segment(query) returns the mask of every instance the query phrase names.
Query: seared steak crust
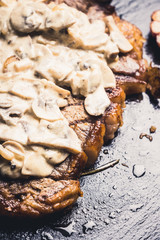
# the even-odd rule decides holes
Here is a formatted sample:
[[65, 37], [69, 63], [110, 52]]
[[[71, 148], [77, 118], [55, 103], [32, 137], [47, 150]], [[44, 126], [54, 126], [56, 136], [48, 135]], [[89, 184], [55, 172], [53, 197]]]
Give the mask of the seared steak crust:
[[10, 181], [0, 180], [0, 210], [1, 214], [5, 215], [16, 216], [30, 216], [35, 217], [41, 215], [53, 213], [58, 210], [61, 210], [71, 205], [76, 201], [78, 197], [82, 195], [79, 184], [79, 181], [69, 180], [54, 181], [53, 179], [49, 178], [42, 178], [42, 179], [22, 181], [23, 180], [17, 181]]
[[50, 177], [33, 180], [33, 179], [26, 180], [12, 181], [5, 179], [1, 179], [0, 184], [0, 210], [1, 214], [13, 216], [40, 216], [40, 215], [52, 213], [58, 210], [61, 210], [73, 204], [82, 193], [78, 181], [73, 179], [78, 179], [84, 167], [93, 164], [97, 158], [100, 150], [104, 142], [114, 138], [115, 133], [122, 124], [122, 109], [125, 105], [125, 94], [139, 93], [145, 91], [146, 85], [142, 78], [141, 70], [142, 68], [139, 61], [142, 57], [142, 46], [144, 40], [140, 31], [133, 25], [120, 19], [114, 12], [114, 8], [105, 4], [103, 0], [101, 4], [96, 3], [92, 0], [80, 0], [76, 1], [70, 0], [58, 0], [55, 2], [65, 2], [65, 3], [87, 13], [91, 20], [94, 18], [98, 19], [103, 17], [107, 14], [113, 14], [114, 18], [120, 29], [133, 45], [134, 48], [130, 54], [126, 55], [135, 60], [139, 67], [140, 68], [135, 71], [127, 65], [125, 55], [121, 56], [121, 64], [119, 71], [115, 71], [117, 83], [117, 89], [105, 89], [112, 103], [111, 104], [102, 117], [93, 117], [88, 115], [85, 110], [83, 104], [83, 99], [78, 99], [70, 96], [68, 107], [67, 105], [62, 111], [63, 115], [68, 119], [70, 125], [76, 132], [83, 144], [83, 152], [77, 155], [71, 155], [62, 163], [56, 166]]

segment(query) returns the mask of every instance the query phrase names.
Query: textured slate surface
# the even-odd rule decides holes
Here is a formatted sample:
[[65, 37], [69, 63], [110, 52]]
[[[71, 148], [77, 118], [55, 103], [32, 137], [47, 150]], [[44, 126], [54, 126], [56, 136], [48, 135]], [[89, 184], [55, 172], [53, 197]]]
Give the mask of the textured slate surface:
[[[47, 240], [57, 239], [64, 240], [62, 239], [77, 240], [81, 239], [92, 240], [111, 240], [109, 239], [117, 240], [121, 239], [126, 240], [136, 240], [145, 239], [156, 240], [160, 239], [160, 144], [160, 102], [155, 102], [150, 99], [148, 95], [144, 94], [137, 99], [132, 98], [127, 101], [126, 108], [124, 112], [124, 125], [119, 131], [117, 137], [109, 145], [104, 147], [95, 166], [96, 167], [114, 159], [120, 159], [120, 163], [114, 167], [99, 173], [81, 178], [81, 186], [85, 196], [79, 200], [72, 210], [60, 216], [47, 218], [39, 220], [27, 221], [10, 220], [2, 218], [0, 220], [0, 239], [6, 240], [11, 239], [32, 240], [49, 239]], [[147, 40], [145, 47], [144, 55], [149, 59], [153, 59], [155, 64], [160, 64], [160, 52], [154, 45], [155, 42], [149, 34], [149, 28], [150, 16], [153, 10], [160, 8], [159, 0], [147, 0], [143, 1], [139, 0], [114, 0], [111, 5], [115, 5], [118, 13], [123, 18], [137, 25], [142, 31]], [[157, 131], [153, 135], [153, 140], [151, 143], [147, 138], [139, 139], [140, 132], [149, 133], [149, 129], [151, 125], [157, 126]], [[142, 164], [145, 168], [145, 175], [137, 179], [132, 173], [134, 164]], [[71, 222], [73, 225], [73, 233], [69, 237], [66, 231], [55, 230], [55, 226], [66, 226]], [[91, 226], [95, 224], [92, 229], [85, 231], [84, 224], [87, 223]], [[104, 154], [104, 149], [108, 149], [108, 154]], [[128, 167], [122, 165], [122, 163], [128, 164]]]

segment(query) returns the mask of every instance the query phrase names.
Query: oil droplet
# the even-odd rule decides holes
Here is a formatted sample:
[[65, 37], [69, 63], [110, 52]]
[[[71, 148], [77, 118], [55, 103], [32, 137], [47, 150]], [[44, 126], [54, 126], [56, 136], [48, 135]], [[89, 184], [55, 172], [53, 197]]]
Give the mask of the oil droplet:
[[145, 169], [143, 165], [139, 165], [137, 164], [133, 166], [133, 175], [136, 177], [142, 177], [145, 173], [146, 170]]
[[136, 212], [144, 206], [143, 204], [132, 204], [134, 205], [130, 205], [130, 209], [132, 212]]
[[115, 212], [111, 212], [110, 214], [109, 212], [109, 218], [114, 219], [116, 217]]
[[89, 230], [92, 230], [94, 226], [95, 228], [96, 224], [91, 220], [92, 221], [89, 221], [83, 225], [83, 229], [85, 233]]
[[63, 232], [66, 237], [66, 235], [70, 236], [72, 233], [76, 232], [73, 228], [75, 224], [74, 220], [73, 222], [69, 223], [66, 227], [62, 227], [62, 226], [55, 227], [56, 230], [61, 230], [63, 235]]

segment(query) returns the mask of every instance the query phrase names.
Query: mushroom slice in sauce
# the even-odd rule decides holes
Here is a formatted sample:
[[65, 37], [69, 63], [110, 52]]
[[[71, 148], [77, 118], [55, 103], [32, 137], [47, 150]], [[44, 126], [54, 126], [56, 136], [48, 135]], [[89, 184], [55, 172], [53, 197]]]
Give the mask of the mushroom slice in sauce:
[[[41, 26], [39, 25], [44, 25], [44, 21], [42, 11], [39, 15], [38, 12], [37, 10], [36, 12], [36, 4], [35, 6], [34, 2], [28, 1], [25, 3], [18, 3], [13, 9], [11, 13], [10, 19], [12, 27], [16, 30], [23, 33], [30, 33], [36, 30]], [[46, 8], [45, 4], [43, 4], [44, 8]], [[41, 4], [43, 3], [38, 3]]]
[[33, 63], [30, 59], [26, 58], [24, 59], [23, 59], [15, 63], [14, 64], [14, 68], [16, 72], [20, 72], [23, 71], [23, 72], [32, 68], [33, 67]]
[[[24, 78], [15, 80], [14, 84], [10, 91], [13, 94], [23, 98], [31, 99], [36, 97], [37, 96], [36, 87], [34, 87], [34, 78], [33, 80], [31, 79], [22, 79]], [[38, 82], [37, 79], [36, 81]]]
[[10, 126], [0, 122], [0, 140], [4, 141], [9, 140], [11, 140], [16, 141], [24, 145], [27, 145], [28, 141], [28, 135], [25, 131], [21, 123], [18, 122], [16, 126]]
[[115, 60], [119, 53], [119, 50], [116, 44], [110, 39], [108, 39], [108, 41], [104, 44], [95, 49], [95, 51], [102, 53], [104, 53], [104, 55], [108, 60], [113, 61]]
[[[68, 30], [69, 35], [75, 40], [78, 45], [84, 48], [91, 49], [93, 49], [102, 45], [106, 43], [108, 39], [108, 35], [105, 32], [105, 27], [104, 29], [100, 26], [105, 23], [104, 22], [99, 20], [92, 23], [87, 22], [89, 23], [88, 24], [84, 26], [79, 26], [79, 24], [77, 23], [73, 24]], [[96, 32], [95, 30], [96, 28]]]
[[85, 108], [87, 112], [91, 115], [95, 116], [99, 116], [99, 115], [103, 114], [106, 109], [110, 104], [110, 101], [104, 89], [103, 85], [100, 85], [94, 93], [88, 95], [85, 100], [84, 103]]
[[66, 151], [60, 149], [52, 148], [46, 148], [34, 145], [32, 145], [31, 148], [32, 150], [33, 148], [34, 152], [38, 152], [45, 158], [47, 162], [53, 165], [55, 165], [59, 164], [65, 160], [69, 155], [70, 154]]
[[49, 80], [51, 80], [58, 79], [56, 80], [61, 81], [69, 75], [73, 69], [72, 68], [69, 64], [62, 62], [58, 57], [51, 55], [53, 56], [47, 57], [48, 56], [43, 56], [40, 58], [39, 58], [37, 66], [35, 67], [35, 71], [37, 72], [44, 77]]
[[[7, 141], [3, 143], [2, 146], [4, 150], [9, 152], [11, 154], [12, 158], [9, 166], [6, 161], [1, 162], [0, 165], [0, 170], [2, 175], [6, 175], [12, 178], [19, 178], [21, 175], [21, 171], [23, 164], [23, 163], [25, 156], [25, 152], [23, 146], [17, 142], [13, 141]], [[5, 160], [9, 160], [6, 155], [5, 156], [3, 151], [3, 155], [1, 154], [4, 158]], [[0, 148], [1, 150], [1, 146]]]
[[6, 8], [4, 5], [4, 7], [0, 7], [0, 32], [4, 35], [8, 33], [9, 24], [10, 8]]
[[12, 56], [11, 56], [5, 60], [5, 63], [4, 61], [2, 72], [4, 73], [8, 71], [8, 65], [16, 61], [17, 61], [21, 60], [15, 55], [14, 55]]
[[77, 153], [81, 152], [81, 142], [77, 136], [75, 132], [72, 128], [70, 128], [66, 122], [66, 120], [60, 120], [52, 122], [41, 120], [40, 123], [39, 127], [31, 134], [29, 134], [29, 143], [32, 144], [37, 144], [49, 147], [53, 147], [61, 149], [65, 149], [73, 153]]
[[13, 86], [15, 78], [15, 76], [10, 73], [8, 73], [1, 75], [0, 73], [0, 93], [8, 93]]
[[96, 67], [97, 68], [87, 69], [89, 70], [77, 71], [73, 72], [69, 77], [73, 95], [79, 95], [86, 96], [90, 93], [94, 92], [99, 85], [100, 85], [101, 79], [101, 73], [100, 69]]
[[43, 155], [47, 161], [49, 163], [53, 165], [55, 165], [59, 164], [65, 160], [69, 155], [70, 154], [65, 151], [58, 149], [45, 149], [44, 153], [43, 154]]
[[1, 145], [0, 146], [0, 154], [5, 160], [9, 160], [10, 161], [14, 158], [14, 154], [5, 148]]
[[44, 95], [52, 98], [55, 98], [58, 106], [61, 107], [63, 107], [67, 105], [68, 103], [67, 99], [70, 95], [70, 91], [67, 90], [60, 87], [56, 85], [52, 82], [50, 81], [42, 80], [44, 85], [44, 87], [43, 91]]
[[40, 154], [38, 153], [40, 152], [27, 151], [27, 152], [22, 169], [22, 174], [25, 175], [33, 176], [44, 177], [50, 175], [53, 170], [53, 166], [51, 164], [47, 163], [46, 159]]
[[56, 120], [63, 119], [63, 116], [57, 104], [55, 99], [53, 97], [51, 98], [46, 98], [43, 96], [35, 98], [32, 104], [32, 109], [34, 113], [38, 118], [43, 119], [50, 121], [54, 121]]
[[5, 109], [9, 108], [13, 106], [13, 101], [10, 95], [5, 93], [2, 94], [1, 92], [0, 97], [0, 108]]
[[25, 154], [24, 148], [23, 147], [20, 143], [13, 141], [7, 141], [3, 143], [2, 146], [9, 151], [13, 153], [15, 158], [19, 160], [24, 160]]
[[70, 7], [63, 3], [64, 4], [60, 4], [53, 7], [51, 12], [50, 13], [46, 18], [46, 20], [45, 24], [46, 28], [50, 28], [55, 30], [57, 31], [62, 29], [67, 28], [73, 24], [75, 23], [75, 19], [72, 14], [70, 10]]
[[[99, 67], [100, 71], [99, 77], [101, 78], [101, 82], [102, 84], [105, 88], [110, 87], [116, 87], [116, 81], [113, 73], [109, 67], [107, 65], [106, 61], [102, 60], [98, 58], [91, 58], [93, 59], [89, 58], [84, 58], [84, 59], [81, 64], [88, 66], [92, 69], [93, 68], [95, 68]], [[97, 77], [98, 79], [98, 76]]]
[[20, 99], [20, 101], [15, 103], [12, 107], [5, 109], [0, 109], [0, 116], [5, 123], [9, 125], [16, 125], [18, 121], [30, 107], [28, 103]]
[[112, 16], [106, 16], [108, 17], [104, 17], [106, 18], [104, 19], [108, 27], [110, 32], [110, 36], [113, 41], [114, 42], [116, 43], [121, 52], [125, 53], [130, 52], [133, 48], [133, 47], [129, 42], [118, 28], [116, 25]]

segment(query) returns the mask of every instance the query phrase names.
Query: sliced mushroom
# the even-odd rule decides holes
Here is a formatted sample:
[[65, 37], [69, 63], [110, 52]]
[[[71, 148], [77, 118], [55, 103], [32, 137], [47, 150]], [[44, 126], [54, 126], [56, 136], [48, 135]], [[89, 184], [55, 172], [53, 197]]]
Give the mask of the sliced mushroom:
[[43, 81], [42, 79], [45, 89], [51, 89], [53, 92], [51, 93], [54, 95], [53, 93], [54, 92], [57, 93], [64, 98], [66, 98], [70, 96], [70, 91], [67, 90], [58, 86], [52, 82], [47, 81], [43, 79]]
[[4, 123], [0, 123], [0, 140], [4, 141], [11, 140], [16, 141], [24, 145], [27, 145], [28, 139], [28, 135], [25, 131], [21, 123], [17, 123], [17, 125], [15, 126], [9, 126]]
[[[77, 23], [68, 28], [68, 32], [71, 37], [76, 41], [76, 44], [84, 48], [91, 49], [92, 49], [96, 48], [106, 43], [108, 39], [108, 36], [102, 28], [101, 25], [103, 22], [99, 20], [92, 23], [93, 24], [89, 23], [86, 25], [81, 25], [81, 26]], [[96, 28], [96, 32], [95, 30]]]
[[43, 119], [50, 121], [54, 121], [56, 120], [63, 119], [63, 116], [58, 106], [57, 105], [56, 100], [53, 98], [48, 98], [48, 99], [43, 96], [35, 98], [32, 104], [32, 109], [34, 113], [38, 118]]
[[[112, 71], [107, 65], [106, 61], [104, 60], [102, 60], [98, 58], [88, 58], [87, 60], [86, 56], [83, 61], [82, 59], [82, 63], [87, 65], [91, 67], [89, 68], [99, 68], [100, 70], [99, 74], [98, 74], [97, 78], [100, 77], [100, 83], [102, 83], [105, 88], [110, 87], [115, 87], [116, 85], [116, 83], [114, 75]], [[88, 92], [91, 93], [91, 92], [92, 91]]]
[[41, 120], [39, 127], [31, 134], [29, 134], [29, 143], [32, 144], [36, 144], [45, 146], [50, 147], [54, 147], [60, 149], [65, 149], [73, 153], [77, 153], [81, 152], [81, 142], [73, 129], [69, 127], [66, 121], [67, 120], [60, 120], [52, 122], [50, 122], [43, 120], [44, 121]]
[[48, 163], [47, 162], [45, 158], [37, 152], [29, 151], [28, 151], [26, 155], [22, 169], [22, 173], [23, 175], [36, 176], [41, 177], [45, 177], [49, 175], [50, 175], [53, 170], [53, 166]]
[[11, 41], [11, 44], [10, 45], [14, 51], [17, 56], [21, 59], [23, 59], [28, 58], [33, 59], [35, 54], [34, 51], [34, 47], [31, 36], [30, 35], [26, 36], [23, 36], [19, 37], [15, 35], [11, 36], [8, 37], [8, 41]]
[[106, 109], [110, 104], [110, 101], [104, 89], [103, 85], [100, 85], [94, 93], [88, 95], [85, 100], [84, 103], [85, 109], [88, 113], [89, 114], [94, 116], [98, 116], [104, 113]]
[[[5, 100], [11, 99], [10, 103], [12, 103], [12, 106], [9, 108], [0, 108], [0, 115], [4, 122], [5, 121], [7, 124], [16, 125], [18, 120], [23, 116], [26, 111], [30, 109], [30, 104], [29, 102], [15, 96], [10, 95], [12, 94], [7, 94], [3, 95], [4, 94], [0, 94], [0, 100], [2, 95], [2, 99], [4, 98], [4, 103], [5, 105]], [[5, 99], [5, 95], [6, 96], [6, 99]]]
[[18, 72], [23, 71], [23, 72], [27, 70], [32, 68], [33, 66], [33, 62], [27, 58], [26, 58], [24, 59], [23, 59], [15, 63], [14, 66], [15, 71]]
[[57, 31], [62, 29], [67, 28], [73, 24], [75, 23], [75, 18], [74, 18], [70, 9], [70, 7], [65, 4], [60, 4], [53, 7], [51, 12], [50, 13], [46, 18], [46, 20], [45, 24], [46, 28], [50, 28], [55, 30]]
[[11, 73], [5, 73], [1, 75], [0, 73], [0, 93], [8, 93], [10, 91], [14, 84], [16, 80], [17, 76]]
[[100, 85], [101, 81], [101, 73], [100, 69], [96, 67], [96, 68], [89, 69], [81, 71], [74, 71], [69, 77], [70, 81], [71, 81], [70, 85], [71, 85], [73, 95], [79, 95], [86, 96], [90, 93], [94, 92], [99, 85]]
[[38, 29], [43, 22], [43, 17], [42, 15], [37, 13], [36, 11], [35, 4], [31, 2], [27, 2], [25, 3], [18, 3], [12, 11], [10, 18], [11, 24], [14, 29], [20, 32], [25, 33], [30, 33]]
[[3, 143], [2, 146], [9, 151], [13, 153], [15, 158], [18, 160], [24, 160], [25, 154], [24, 148], [23, 147], [20, 143], [13, 141], [7, 141]]
[[14, 158], [14, 154], [10, 151], [9, 151], [6, 149], [1, 145], [0, 146], [0, 155], [5, 159], [10, 161]]
[[36, 88], [34, 86], [34, 81], [35, 83], [34, 79], [24, 79], [23, 78], [19, 79], [15, 80], [15, 81], [12, 88], [11, 87], [10, 93], [11, 93], [17, 96], [24, 98], [31, 99], [36, 97], [37, 95]]
[[9, 108], [13, 106], [13, 102], [10, 96], [8, 95], [10, 94], [4, 94], [6, 93], [2, 94], [1, 92], [0, 97], [0, 108], [5, 109]]
[[19, 106], [18, 105], [14, 107], [12, 107], [8, 109], [4, 109], [0, 111], [0, 115], [3, 121], [8, 125], [15, 125], [15, 127], [18, 121], [23, 115], [25, 112], [29, 107], [27, 103], [22, 103], [24, 102], [20, 103], [23, 105]]
[[9, 22], [10, 8], [2, 7], [0, 7], [0, 33], [3, 33], [1, 34], [6, 35], [8, 33], [9, 27]]
[[130, 52], [133, 48], [133, 47], [130, 43], [125, 37], [122, 33], [118, 28], [116, 25], [112, 16], [106, 16], [108, 17], [104, 17], [106, 18], [104, 19], [108, 27], [110, 32], [110, 36], [113, 41], [114, 42], [116, 43], [121, 52], [125, 53]]
[[96, 49], [97, 52], [104, 53], [105, 57], [110, 61], [114, 61], [118, 55], [119, 51], [119, 50], [116, 44], [110, 39], [108, 39], [108, 41], [104, 44], [97, 48]]
[[55, 98], [57, 103], [58, 107], [63, 107], [67, 105], [68, 103], [67, 98], [69, 97], [70, 93], [71, 92], [54, 84], [53, 82], [45, 80], [42, 80], [44, 84], [43, 94], [49, 98], [49, 97], [54, 98]]
[[42, 57], [46, 59], [45, 60], [48, 58], [50, 59], [52, 57], [52, 53], [48, 47], [44, 45], [38, 43], [34, 43], [33, 45], [34, 51], [34, 59], [37, 60]]
[[69, 153], [66, 151], [59, 149], [50, 148], [42, 147], [34, 145], [31, 145], [31, 150], [32, 148], [34, 152], [37, 152], [45, 158], [47, 162], [53, 166], [61, 163], [62, 162], [68, 157]]
[[12, 56], [11, 56], [5, 60], [4, 64], [3, 65], [2, 72], [5, 73], [8, 71], [8, 65], [16, 61], [17, 61], [21, 60], [15, 55], [14, 55]]
[[49, 163], [53, 165], [56, 165], [61, 163], [62, 162], [68, 157], [69, 153], [68, 153], [65, 151], [58, 149], [60, 150], [56, 149], [46, 149], [44, 154], [43, 155], [47, 161]]

